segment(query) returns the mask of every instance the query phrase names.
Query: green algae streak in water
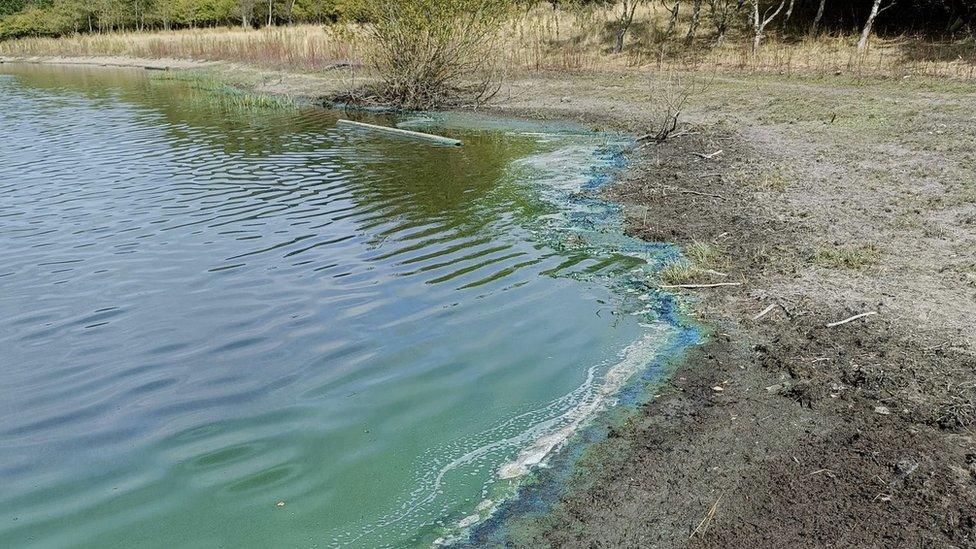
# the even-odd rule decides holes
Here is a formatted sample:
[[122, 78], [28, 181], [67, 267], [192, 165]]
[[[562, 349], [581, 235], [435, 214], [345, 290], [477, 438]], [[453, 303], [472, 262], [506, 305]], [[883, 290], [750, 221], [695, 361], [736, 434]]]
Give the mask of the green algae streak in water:
[[0, 374], [0, 547], [330, 547], [423, 546], [458, 535], [514, 492], [519, 476], [563, 442], [675, 337], [675, 329], [659, 315], [658, 298], [628, 287], [656, 250], [625, 250], [620, 235], [598, 224], [606, 214], [596, 202], [568, 201], [623, 144], [577, 130], [464, 119], [412, 119], [404, 126], [462, 139], [464, 148], [449, 148], [336, 127], [334, 112], [290, 106], [263, 109], [207, 100], [209, 92], [176, 82], [151, 81], [138, 72], [4, 66], [0, 81]]

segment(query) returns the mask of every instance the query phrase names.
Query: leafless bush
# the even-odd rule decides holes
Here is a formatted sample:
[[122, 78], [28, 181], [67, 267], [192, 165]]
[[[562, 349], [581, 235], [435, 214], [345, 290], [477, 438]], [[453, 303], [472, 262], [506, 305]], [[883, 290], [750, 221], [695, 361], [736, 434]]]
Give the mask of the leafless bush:
[[409, 109], [424, 109], [462, 104], [476, 104], [489, 100], [497, 91], [501, 80], [495, 45], [500, 28], [508, 13], [506, 0], [368, 0], [365, 11], [369, 27], [369, 59], [381, 82], [372, 91], [381, 102]]
[[649, 133], [639, 138], [639, 141], [657, 143], [663, 143], [677, 134], [682, 123], [682, 114], [689, 100], [693, 97], [702, 93], [707, 89], [708, 81], [693, 73], [671, 69], [668, 73], [666, 79], [652, 95], [655, 103], [653, 111], [652, 119], [649, 123], [650, 129]]

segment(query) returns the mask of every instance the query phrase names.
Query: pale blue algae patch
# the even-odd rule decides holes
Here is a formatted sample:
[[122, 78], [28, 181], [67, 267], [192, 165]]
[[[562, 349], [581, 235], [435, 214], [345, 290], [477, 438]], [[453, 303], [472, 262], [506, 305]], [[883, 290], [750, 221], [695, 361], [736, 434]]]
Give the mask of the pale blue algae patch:
[[[592, 366], [585, 383], [564, 397], [572, 404], [561, 414], [535, 424], [519, 436], [507, 441], [521, 446], [518, 456], [496, 470], [497, 484], [485, 490], [487, 496], [477, 507], [476, 512], [456, 521], [435, 543], [442, 545], [461, 544], [476, 527], [482, 537], [500, 528], [519, 509], [541, 512], [549, 505], [547, 501], [506, 502], [518, 496], [526, 482], [537, 482], [533, 468], [550, 468], [549, 458], [559, 453], [556, 474], [548, 474], [544, 490], [524, 490], [521, 497], [537, 500], [545, 493], [554, 495], [559, 488], [550, 484], [564, 477], [586, 445], [602, 438], [599, 431], [585, 431], [596, 417], [616, 404], [629, 405], [641, 400], [646, 386], [663, 382], [668, 369], [687, 347], [699, 343], [699, 329], [682, 315], [674, 295], [652, 290], [655, 273], [667, 262], [680, 255], [680, 249], [671, 243], [644, 241], [624, 234], [622, 207], [601, 197], [600, 192], [627, 167], [627, 154], [635, 143], [629, 136], [587, 131], [576, 124], [536, 123], [484, 116], [432, 114], [400, 123], [401, 128], [479, 128], [534, 137], [546, 151], [513, 161], [509, 177], [531, 187], [542, 199], [556, 207], [553, 212], [538, 218], [531, 225], [538, 241], [553, 247], [583, 250], [598, 262], [619, 262], [621, 257], [632, 258], [631, 268], [603, 271], [595, 277], [577, 271], [576, 276], [598, 282], [624, 298], [613, 314], [632, 317], [646, 331], [619, 353], [616, 362]], [[493, 516], [504, 506], [504, 516]]]

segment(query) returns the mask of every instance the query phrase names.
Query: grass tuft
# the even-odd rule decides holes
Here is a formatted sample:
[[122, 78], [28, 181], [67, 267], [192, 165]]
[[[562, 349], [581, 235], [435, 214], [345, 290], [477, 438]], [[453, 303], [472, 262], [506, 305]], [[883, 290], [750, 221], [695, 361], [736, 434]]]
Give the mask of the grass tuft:
[[867, 245], [859, 247], [849, 247], [839, 246], [821, 249], [816, 252], [810, 260], [813, 264], [832, 269], [840, 269], [861, 270], [879, 263], [882, 256], [880, 249], [874, 245]]
[[676, 260], [666, 264], [659, 273], [660, 282], [671, 285], [678, 285], [695, 283], [701, 280], [704, 272], [701, 268], [686, 260]]
[[151, 82], [159, 83], [173, 81], [180, 82], [183, 87], [196, 92], [186, 99], [202, 102], [214, 108], [238, 111], [261, 111], [294, 109], [299, 105], [293, 98], [282, 95], [265, 94], [235, 87], [227, 84], [215, 77], [206, 73], [184, 72], [152, 74], [149, 78]]
[[715, 270], [719, 265], [720, 253], [714, 246], [703, 242], [694, 242], [684, 248], [682, 257], [668, 261], [658, 273], [658, 277], [662, 283], [670, 285], [677, 285], [707, 282], [724, 275]]

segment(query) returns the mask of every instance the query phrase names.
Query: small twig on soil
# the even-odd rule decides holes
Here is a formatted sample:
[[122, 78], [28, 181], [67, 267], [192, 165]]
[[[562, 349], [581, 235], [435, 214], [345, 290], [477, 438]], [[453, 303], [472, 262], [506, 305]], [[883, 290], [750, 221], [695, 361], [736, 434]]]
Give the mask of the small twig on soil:
[[689, 194], [693, 195], [709, 197], [718, 199], [725, 200], [725, 197], [715, 194], [708, 193], [686, 189], [678, 187], [668, 186], [661, 186], [660, 188], [669, 190], [683, 194]]
[[702, 284], [690, 284], [668, 285], [660, 285], [659, 288], [670, 289], [678, 288], [685, 289], [701, 289], [728, 286], [740, 286], [744, 283], [738, 282], [726, 282], [722, 283]]
[[714, 518], [716, 514], [718, 505], [722, 496], [719, 496], [706, 515], [688, 538], [691, 539], [697, 534], [701, 537], [705, 534], [711, 522]]
[[777, 304], [771, 304], [765, 308], [765, 309], [755, 316], [753, 318], [754, 322], [759, 320], [772, 311], [776, 308]]
[[836, 478], [835, 474], [829, 469], [823, 468], [825, 469], [820, 469], [811, 473], [808, 474], [808, 476], [812, 476], [824, 473], [828, 476], [832, 478]]
[[858, 314], [843, 320], [826, 324], [826, 328], [831, 328], [843, 325], [856, 320], [866, 317], [878, 314], [876, 311], [870, 311], [864, 313]]
[[705, 160], [709, 160], [717, 156], [722, 154], [725, 150], [719, 150], [709, 154], [694, 152], [692, 154]]
[[[680, 137], [694, 135], [698, 135], [698, 132], [693, 132], [689, 130], [683, 130], [673, 134], [669, 136], [669, 139], [672, 139]], [[656, 134], [646, 134], [638, 137], [635, 141], [639, 142], [643, 141], [652, 140], [656, 140], [659, 136]]]

